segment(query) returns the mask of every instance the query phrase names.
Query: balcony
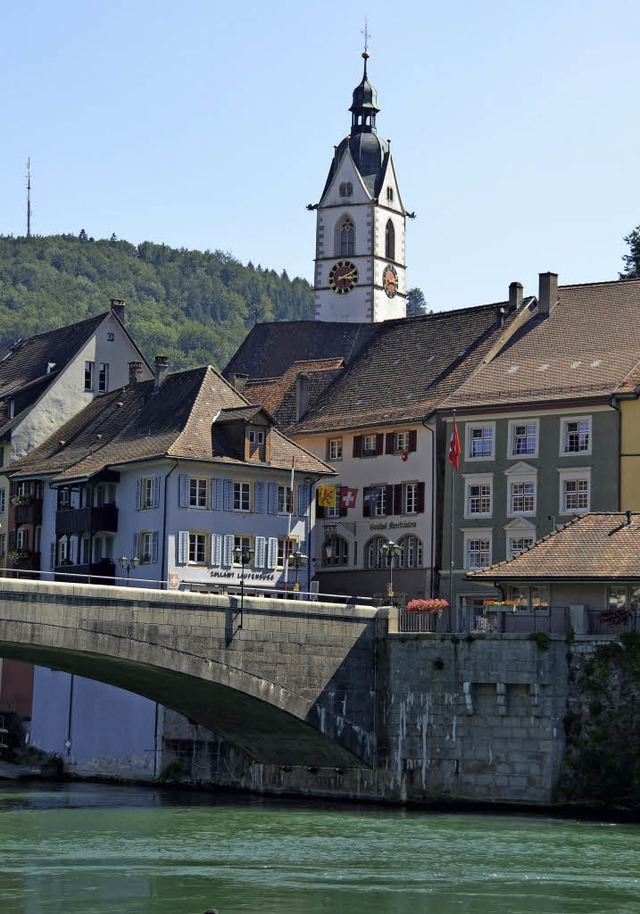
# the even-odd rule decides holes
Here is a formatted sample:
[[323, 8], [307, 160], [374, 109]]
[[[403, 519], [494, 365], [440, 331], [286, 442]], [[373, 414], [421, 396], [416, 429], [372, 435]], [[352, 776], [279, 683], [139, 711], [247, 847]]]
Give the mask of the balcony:
[[118, 510], [114, 504], [97, 507], [89, 507], [74, 509], [66, 509], [58, 510], [56, 514], [56, 535], [61, 536], [67, 534], [81, 533], [88, 531], [94, 531], [117, 532]]
[[41, 498], [33, 498], [30, 496], [17, 496], [13, 502], [14, 508], [14, 521], [17, 527], [23, 524], [30, 524], [37, 525], [42, 523], [42, 514], [43, 502]]
[[54, 579], [61, 582], [74, 583], [111, 584], [115, 579], [115, 563], [108, 560], [103, 560], [99, 562], [78, 564], [67, 563], [60, 565], [56, 565], [54, 569]]

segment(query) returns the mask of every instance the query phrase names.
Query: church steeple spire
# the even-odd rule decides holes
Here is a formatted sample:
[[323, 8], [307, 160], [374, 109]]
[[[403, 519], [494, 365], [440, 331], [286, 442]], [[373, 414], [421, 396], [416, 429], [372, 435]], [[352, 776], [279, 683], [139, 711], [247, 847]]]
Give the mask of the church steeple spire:
[[365, 49], [362, 55], [364, 62], [364, 69], [362, 81], [353, 92], [353, 100], [350, 109], [352, 113], [352, 135], [364, 132], [376, 132], [375, 121], [376, 115], [380, 110], [377, 105], [377, 92], [368, 80], [367, 71], [367, 63], [370, 53]]

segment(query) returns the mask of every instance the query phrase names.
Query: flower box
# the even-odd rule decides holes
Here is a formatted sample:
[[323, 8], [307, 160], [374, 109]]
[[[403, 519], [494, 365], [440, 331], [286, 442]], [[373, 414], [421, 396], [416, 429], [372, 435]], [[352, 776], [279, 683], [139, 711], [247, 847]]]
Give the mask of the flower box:
[[410, 613], [425, 614], [439, 614], [449, 607], [449, 603], [445, 600], [440, 598], [430, 598], [428, 599], [412, 599], [407, 605], [407, 610]]

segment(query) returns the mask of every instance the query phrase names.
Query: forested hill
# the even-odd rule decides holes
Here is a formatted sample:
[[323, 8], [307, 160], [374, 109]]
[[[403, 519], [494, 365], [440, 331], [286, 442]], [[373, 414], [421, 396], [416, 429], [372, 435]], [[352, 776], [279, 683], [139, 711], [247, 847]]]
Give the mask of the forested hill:
[[136, 246], [120, 239], [93, 240], [83, 230], [78, 237], [70, 235], [14, 238], [0, 236], [0, 341], [1, 345], [107, 311], [111, 298], [125, 299], [127, 328], [150, 361], [157, 353], [169, 356], [171, 371], [208, 363], [222, 369], [256, 321], [312, 319], [313, 315], [313, 291], [307, 281], [250, 265], [243, 266], [228, 253], [191, 251], [148, 242]]

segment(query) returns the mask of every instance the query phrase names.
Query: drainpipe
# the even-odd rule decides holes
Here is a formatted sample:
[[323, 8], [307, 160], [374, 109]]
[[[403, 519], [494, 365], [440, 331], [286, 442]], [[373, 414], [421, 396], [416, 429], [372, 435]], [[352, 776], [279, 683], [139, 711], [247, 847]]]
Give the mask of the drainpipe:
[[164, 584], [163, 589], [168, 589], [168, 567], [166, 563], [167, 543], [166, 529], [167, 519], [167, 499], [168, 479], [179, 466], [179, 462], [177, 459], [172, 469], [166, 475], [164, 479], [164, 493], [163, 516], [162, 543], [161, 578], [160, 584]]
[[622, 445], [622, 427], [621, 411], [619, 403], [615, 396], [611, 396], [611, 407], [617, 412], [617, 429], [618, 459], [616, 468], [617, 476], [617, 511], [621, 512], [621, 466], [623, 457], [621, 445]]

